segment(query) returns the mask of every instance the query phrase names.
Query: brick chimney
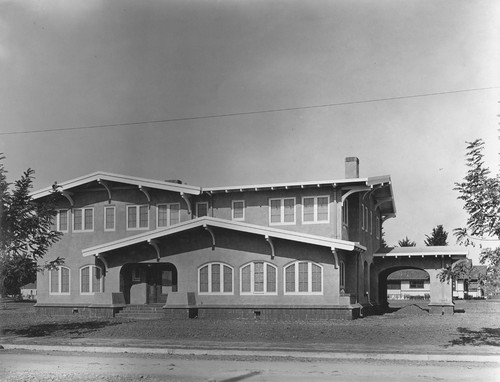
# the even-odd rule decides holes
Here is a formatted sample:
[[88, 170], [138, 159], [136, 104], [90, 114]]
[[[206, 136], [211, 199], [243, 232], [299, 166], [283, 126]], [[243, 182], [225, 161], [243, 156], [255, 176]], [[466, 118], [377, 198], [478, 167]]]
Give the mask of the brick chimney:
[[355, 178], [359, 178], [359, 159], [356, 157], [346, 157], [345, 162], [345, 178], [348, 179]]

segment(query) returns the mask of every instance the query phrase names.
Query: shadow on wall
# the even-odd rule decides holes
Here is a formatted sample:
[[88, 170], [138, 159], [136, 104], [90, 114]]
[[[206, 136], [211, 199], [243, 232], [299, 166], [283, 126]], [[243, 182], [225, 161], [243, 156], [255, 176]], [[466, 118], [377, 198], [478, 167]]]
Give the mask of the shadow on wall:
[[482, 328], [479, 330], [472, 330], [462, 327], [456, 328], [460, 334], [458, 338], [451, 341], [449, 346], [463, 345], [482, 346], [495, 346], [500, 347], [500, 328]]

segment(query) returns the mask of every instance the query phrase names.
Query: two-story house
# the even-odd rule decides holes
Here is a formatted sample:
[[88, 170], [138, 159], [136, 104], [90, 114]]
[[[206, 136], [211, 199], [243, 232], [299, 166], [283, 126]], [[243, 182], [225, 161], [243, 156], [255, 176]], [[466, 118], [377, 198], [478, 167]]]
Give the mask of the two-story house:
[[[203, 188], [186, 185], [179, 181], [159, 181], [99, 172], [57, 184], [59, 193], [56, 229], [64, 233], [62, 239], [52, 247], [44, 261], [59, 257], [65, 258], [65, 264], [57, 269], [39, 274], [37, 282], [37, 308], [46, 313], [111, 315], [130, 304], [161, 304], [168, 315], [187, 317], [227, 316], [238, 317], [356, 318], [363, 307], [378, 303], [371, 293], [370, 267], [373, 263], [373, 254], [380, 246], [382, 221], [396, 214], [390, 176], [359, 178], [359, 159], [346, 157], [346, 177], [334, 180]], [[31, 194], [34, 199], [46, 198], [54, 189], [50, 187]]]

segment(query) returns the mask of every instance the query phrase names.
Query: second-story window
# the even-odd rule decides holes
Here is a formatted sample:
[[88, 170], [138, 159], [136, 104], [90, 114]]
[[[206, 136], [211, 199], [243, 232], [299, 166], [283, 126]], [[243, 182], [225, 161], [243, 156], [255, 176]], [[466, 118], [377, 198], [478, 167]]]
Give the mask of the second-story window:
[[200, 202], [196, 203], [196, 216], [199, 217], [208, 216], [208, 202]]
[[93, 222], [93, 208], [81, 208], [73, 210], [73, 232], [93, 231], [94, 227]]
[[62, 210], [58, 210], [57, 215], [57, 230], [61, 232], [68, 232], [69, 228], [69, 212], [66, 208]]
[[302, 199], [303, 205], [303, 222], [307, 224], [308, 223], [312, 223], [329, 222], [329, 196], [319, 196], [317, 197], [305, 197]]
[[107, 206], [105, 207], [104, 208], [104, 230], [107, 231], [115, 231], [115, 207], [113, 206]]
[[349, 217], [348, 219], [349, 213], [349, 204], [348, 200], [345, 200], [343, 204], [343, 224], [347, 226], [349, 225]]
[[375, 232], [377, 240], [378, 239], [380, 239], [380, 219], [377, 215], [376, 220], [376, 229], [375, 227], [376, 232]]
[[127, 230], [141, 230], [149, 228], [149, 207], [146, 205], [128, 205], [127, 208]]
[[157, 227], [165, 227], [180, 223], [180, 203], [171, 203], [169, 204], [157, 204]]
[[282, 198], [280, 199], [270, 199], [270, 224], [295, 224], [296, 219], [295, 216], [295, 198]]
[[243, 200], [234, 200], [236, 201], [232, 201], [232, 220], [244, 220], [245, 218], [245, 204]]

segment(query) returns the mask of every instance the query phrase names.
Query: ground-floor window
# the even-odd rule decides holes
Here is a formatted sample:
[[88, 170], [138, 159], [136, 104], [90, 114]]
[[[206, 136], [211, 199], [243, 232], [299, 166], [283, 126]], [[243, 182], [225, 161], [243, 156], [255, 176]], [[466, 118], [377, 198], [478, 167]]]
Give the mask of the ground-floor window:
[[96, 266], [90, 265], [81, 268], [80, 273], [80, 294], [88, 294], [101, 293], [103, 288], [103, 274], [101, 268]]
[[322, 288], [323, 278], [323, 270], [320, 265], [312, 262], [299, 261], [289, 265], [284, 269], [285, 275], [285, 294], [322, 294], [323, 290]]
[[243, 266], [240, 271], [241, 277], [240, 276], [241, 284], [241, 294], [277, 294], [277, 268], [273, 265], [269, 263], [256, 261]]
[[49, 274], [50, 294], [70, 294], [70, 269], [66, 267], [60, 266], [55, 269], [52, 269]]
[[199, 268], [198, 274], [199, 294], [233, 294], [234, 275], [233, 268], [223, 263], [209, 263]]

